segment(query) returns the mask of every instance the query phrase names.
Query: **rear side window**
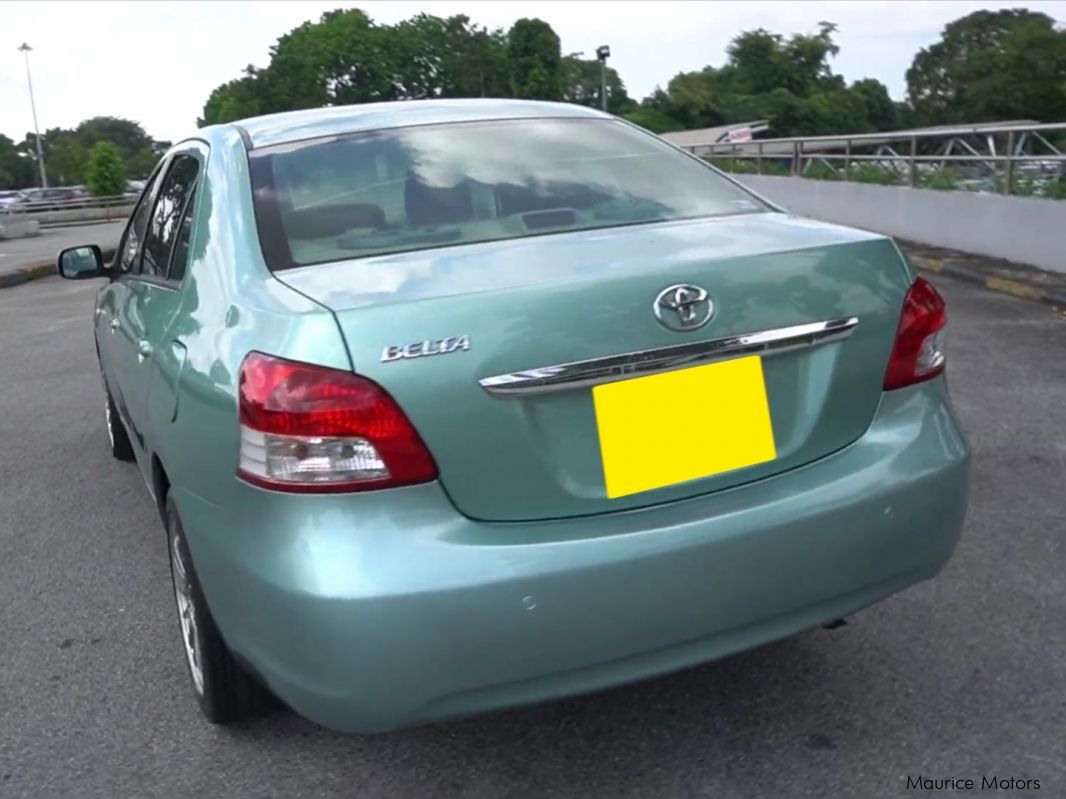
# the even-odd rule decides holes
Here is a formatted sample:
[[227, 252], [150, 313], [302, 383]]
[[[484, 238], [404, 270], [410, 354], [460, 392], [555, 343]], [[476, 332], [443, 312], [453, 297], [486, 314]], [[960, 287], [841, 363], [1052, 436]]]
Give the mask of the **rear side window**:
[[148, 225], [149, 216], [152, 206], [152, 195], [160, 178], [160, 174], [157, 167], [156, 171], [148, 180], [126, 231], [119, 249], [118, 268], [121, 273], [127, 273], [134, 269]]
[[[183, 226], [182, 222], [191, 199], [199, 170], [199, 162], [194, 156], [179, 154], [173, 159], [162, 184], [150, 218], [145, 239], [141, 273], [148, 276], [167, 277], [171, 254], [180, 238]], [[184, 253], [187, 258], [187, 239]]]
[[249, 152], [256, 214], [264, 255], [272, 269], [450, 245], [707, 216], [765, 211], [765, 206], [741, 188], [653, 136], [615, 120], [542, 118], [417, 126], [278, 145]]
[[182, 282], [188, 261], [193, 219], [192, 214], [195, 201], [195, 188], [187, 203], [179, 227], [176, 242], [171, 255], [168, 276], [170, 280]]

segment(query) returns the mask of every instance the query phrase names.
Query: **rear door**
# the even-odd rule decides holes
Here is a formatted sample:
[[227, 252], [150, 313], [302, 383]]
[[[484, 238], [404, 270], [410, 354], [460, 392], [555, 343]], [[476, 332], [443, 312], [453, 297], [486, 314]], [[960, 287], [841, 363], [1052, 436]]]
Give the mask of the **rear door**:
[[161, 359], [170, 364], [173, 353], [166, 336], [172, 321], [182, 302], [182, 290], [197, 183], [206, 154], [206, 145], [192, 141], [171, 154], [150, 214], [138, 271], [129, 280], [129, 295], [121, 319], [123, 338], [131, 350], [123, 360], [123, 388], [133, 425], [139, 437], [147, 431], [148, 408], [150, 387], [158, 375], [158, 365]]
[[135, 350], [131, 343], [128, 330], [122, 330], [122, 317], [128, 313], [134, 277], [139, 269], [141, 252], [156, 192], [162, 176], [162, 165], [159, 165], [149, 178], [123, 233], [113, 260], [111, 281], [101, 290], [95, 314], [96, 338], [104, 380], [121, 417], [127, 427], [132, 425], [127, 394], [125, 359], [135, 357]]

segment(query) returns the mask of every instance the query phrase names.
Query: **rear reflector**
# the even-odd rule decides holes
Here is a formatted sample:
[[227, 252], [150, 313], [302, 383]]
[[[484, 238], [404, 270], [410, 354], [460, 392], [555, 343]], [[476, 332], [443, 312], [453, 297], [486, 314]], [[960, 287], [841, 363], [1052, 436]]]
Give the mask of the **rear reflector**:
[[943, 332], [947, 321], [946, 306], [943, 299], [931, 283], [919, 276], [909, 289], [904, 300], [893, 348], [885, 375], [883, 386], [885, 390], [891, 390], [928, 380], [942, 373], [944, 369]]
[[414, 427], [388, 393], [374, 382], [353, 373], [286, 360], [252, 351], [241, 364], [239, 383], [240, 431], [239, 476], [253, 484], [277, 490], [301, 492], [343, 492], [402, 486], [436, 479], [437, 467]]

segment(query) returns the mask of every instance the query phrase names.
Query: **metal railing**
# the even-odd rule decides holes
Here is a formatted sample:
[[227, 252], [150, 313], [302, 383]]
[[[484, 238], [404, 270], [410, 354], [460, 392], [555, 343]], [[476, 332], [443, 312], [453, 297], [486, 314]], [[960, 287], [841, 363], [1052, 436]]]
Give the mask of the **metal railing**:
[[137, 197], [133, 195], [115, 195], [101, 197], [87, 196], [64, 200], [47, 200], [27, 202], [16, 202], [0, 207], [0, 213], [12, 215], [30, 215], [46, 212], [120, 207], [135, 204]]
[[[1066, 156], [1059, 147], [1066, 148], [1066, 123], [962, 126], [863, 134], [778, 138], [739, 142], [725, 142], [685, 146], [692, 153], [711, 160], [726, 171], [799, 176], [926, 187], [995, 191], [1005, 194], [1045, 195], [1066, 199]], [[868, 165], [876, 167], [880, 174], [871, 174]]]

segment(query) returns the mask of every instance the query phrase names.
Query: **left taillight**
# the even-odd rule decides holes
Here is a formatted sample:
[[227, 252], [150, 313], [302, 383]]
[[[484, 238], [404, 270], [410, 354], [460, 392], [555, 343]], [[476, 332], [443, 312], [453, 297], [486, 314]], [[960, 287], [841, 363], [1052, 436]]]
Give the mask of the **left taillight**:
[[238, 476], [250, 483], [275, 490], [293, 492], [349, 492], [408, 485], [436, 479], [438, 467], [415, 429], [393, 398], [378, 384], [357, 374], [250, 352], [241, 364], [239, 379], [240, 442]]
[[909, 289], [905, 297], [891, 354], [884, 378], [883, 386], [885, 390], [892, 390], [928, 380], [942, 373], [945, 365], [943, 334], [947, 321], [946, 304], [934, 286], [922, 277], [918, 277]]

